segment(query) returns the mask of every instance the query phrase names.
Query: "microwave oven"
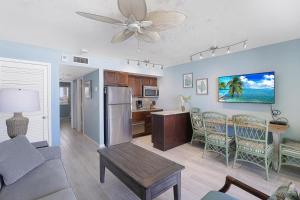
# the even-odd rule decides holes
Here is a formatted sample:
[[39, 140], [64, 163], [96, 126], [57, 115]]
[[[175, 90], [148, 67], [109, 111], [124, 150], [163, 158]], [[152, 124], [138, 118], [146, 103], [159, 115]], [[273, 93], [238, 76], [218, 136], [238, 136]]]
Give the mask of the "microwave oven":
[[159, 91], [158, 87], [152, 86], [143, 86], [143, 97], [159, 97]]

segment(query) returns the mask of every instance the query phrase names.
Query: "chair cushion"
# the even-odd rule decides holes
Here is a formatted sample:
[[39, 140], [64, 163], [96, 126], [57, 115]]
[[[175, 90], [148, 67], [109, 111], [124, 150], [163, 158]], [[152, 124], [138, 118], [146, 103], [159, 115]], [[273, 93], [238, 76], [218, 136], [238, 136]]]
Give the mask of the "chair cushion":
[[[261, 154], [265, 154], [265, 144], [261, 142], [258, 142], [250, 140], [242, 139], [238, 139], [238, 143], [237, 141], [238, 147], [239, 149], [245, 151], [255, 153]], [[267, 147], [267, 153], [271, 152], [273, 148], [273, 146], [272, 144], [268, 144]]]
[[211, 191], [205, 195], [202, 199], [203, 200], [239, 200], [225, 193], [220, 192], [216, 191]]
[[76, 198], [71, 188], [67, 188], [69, 189], [65, 189], [52, 194], [46, 196], [38, 199], [36, 200], [76, 200]]
[[292, 183], [287, 184], [289, 185], [283, 185], [278, 188], [275, 192], [268, 200], [295, 200], [300, 199], [300, 197], [294, 184]]
[[14, 138], [0, 143], [0, 173], [3, 177], [4, 183], [7, 185], [14, 183], [25, 175], [33, 169], [45, 162], [44, 158], [38, 150], [29, 142], [25, 136], [18, 136]]
[[55, 160], [51, 160], [47, 161], [43, 164], [26, 174], [23, 178], [19, 179], [18, 181], [11, 185], [3, 187], [0, 193], [0, 200], [30, 200], [37, 199], [56, 192], [64, 189], [69, 188], [69, 186], [63, 165], [61, 160], [57, 159]]
[[[207, 140], [213, 143], [221, 145], [225, 145], [226, 139], [225, 135], [223, 134], [211, 133], [207, 135]], [[229, 143], [234, 139], [231, 137], [227, 137]]]

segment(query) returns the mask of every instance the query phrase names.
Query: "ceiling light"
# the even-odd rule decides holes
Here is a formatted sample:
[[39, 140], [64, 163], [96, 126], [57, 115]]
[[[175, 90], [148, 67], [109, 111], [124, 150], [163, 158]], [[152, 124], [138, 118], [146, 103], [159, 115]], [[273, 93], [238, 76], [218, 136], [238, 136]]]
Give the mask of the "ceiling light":
[[231, 53], [230, 48], [231, 47], [228, 47], [227, 52], [227, 54], [230, 54]]
[[243, 47], [246, 49], [247, 47], [247, 41], [244, 41]]
[[215, 55], [215, 50], [212, 50], [212, 52], [211, 56], [214, 57]]
[[202, 59], [203, 59], [203, 57], [202, 53], [200, 53], [199, 58]]

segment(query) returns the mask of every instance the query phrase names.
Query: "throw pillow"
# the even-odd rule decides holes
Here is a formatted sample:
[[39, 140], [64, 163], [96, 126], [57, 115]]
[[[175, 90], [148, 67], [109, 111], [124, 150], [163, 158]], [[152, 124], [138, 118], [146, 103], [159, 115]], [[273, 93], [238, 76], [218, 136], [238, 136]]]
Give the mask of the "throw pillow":
[[18, 136], [14, 138], [0, 143], [0, 174], [2, 175], [5, 185], [9, 185], [15, 182], [21, 178], [30, 171], [45, 162], [45, 158], [41, 154], [27, 139], [25, 136]]
[[294, 184], [292, 183], [291, 183], [287, 185], [280, 186], [276, 191], [269, 199], [270, 200], [300, 200], [300, 196], [299, 196], [296, 188]]

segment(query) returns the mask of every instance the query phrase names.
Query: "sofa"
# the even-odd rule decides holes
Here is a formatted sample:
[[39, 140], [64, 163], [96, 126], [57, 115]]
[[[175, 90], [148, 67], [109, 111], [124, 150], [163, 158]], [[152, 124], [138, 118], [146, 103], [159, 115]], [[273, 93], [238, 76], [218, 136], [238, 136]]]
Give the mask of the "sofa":
[[[2, 186], [0, 190], [0, 199], [3, 200], [70, 200], [76, 200], [75, 194], [72, 190], [68, 181], [64, 167], [61, 158], [61, 153], [59, 147], [47, 147], [44, 142], [40, 143], [35, 143], [31, 144], [35, 150], [39, 152], [42, 157], [42, 162], [36, 167], [23, 175], [19, 178], [13, 183], [6, 186], [5, 181], [3, 174], [1, 174], [0, 181]], [[5, 168], [5, 164], [3, 161], [1, 169], [1, 156], [2, 158], [2, 162], [5, 157], [5, 153], [8, 154], [7, 152], [0, 151], [0, 172]], [[2, 143], [0, 143], [0, 150], [4, 150], [1, 147]], [[24, 164], [24, 168], [28, 165]], [[20, 170], [16, 170], [17, 174]]]

